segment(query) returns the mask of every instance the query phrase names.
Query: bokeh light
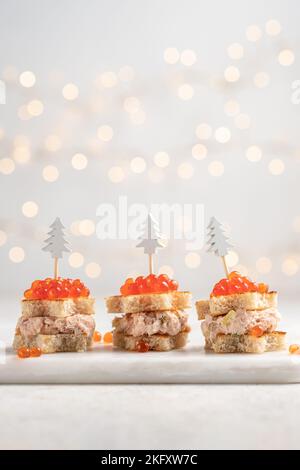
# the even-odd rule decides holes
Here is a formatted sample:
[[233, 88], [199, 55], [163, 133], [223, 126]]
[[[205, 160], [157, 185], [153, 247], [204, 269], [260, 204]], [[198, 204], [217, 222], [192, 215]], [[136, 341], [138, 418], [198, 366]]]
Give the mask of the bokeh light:
[[284, 172], [285, 166], [284, 162], [281, 159], [277, 158], [271, 160], [268, 167], [269, 171], [271, 174], [276, 176], [280, 175]]
[[134, 96], [130, 96], [125, 99], [124, 102], [123, 107], [124, 105], [124, 110], [130, 114], [131, 114], [135, 113], [139, 111], [141, 105], [139, 100], [138, 98]]
[[5, 175], [10, 175], [15, 169], [15, 164], [13, 160], [9, 158], [3, 158], [1, 159], [0, 160], [0, 172]]
[[188, 179], [192, 178], [193, 174], [194, 174], [194, 170], [193, 166], [189, 163], [187, 162], [183, 162], [178, 166], [177, 171], [178, 176], [183, 179]]
[[195, 64], [197, 60], [197, 58], [196, 54], [193, 50], [189, 49], [186, 49], [181, 53], [180, 58], [181, 63], [186, 66], [191, 66]]
[[118, 78], [116, 74], [114, 72], [110, 71], [106, 71], [100, 75], [99, 80], [100, 84], [105, 88], [111, 88], [117, 85]]
[[87, 237], [93, 235], [95, 232], [95, 223], [90, 219], [84, 219], [79, 222], [79, 224], [78, 229], [80, 234]]
[[215, 135], [215, 140], [220, 143], [228, 143], [231, 138], [231, 134], [230, 130], [226, 127], [223, 127], [223, 126], [216, 129], [215, 132], [214, 137]]
[[205, 145], [198, 143], [200, 144], [195, 144], [192, 148], [192, 156], [197, 160], [201, 160], [207, 157], [207, 148]]
[[113, 131], [112, 127], [108, 125], [103, 125], [98, 128], [97, 133], [99, 139], [105, 142], [109, 142], [113, 137], [114, 132]]
[[230, 100], [226, 102], [224, 106], [224, 111], [227, 116], [233, 117], [240, 113], [240, 107], [239, 103], [235, 100]]
[[87, 157], [84, 154], [80, 153], [76, 153], [72, 158], [71, 163], [73, 168], [77, 170], [82, 170], [86, 168], [88, 163]]
[[69, 101], [72, 101], [78, 98], [79, 94], [79, 90], [77, 86], [73, 83], [68, 83], [63, 87], [62, 92], [62, 94], [65, 99]]
[[62, 146], [62, 142], [60, 137], [58, 135], [53, 134], [49, 135], [48, 135], [45, 140], [45, 149], [51, 152], [55, 152], [59, 150]]
[[161, 152], [157, 152], [154, 156], [154, 162], [158, 167], [163, 168], [167, 167], [169, 165], [170, 161], [170, 157], [168, 153], [163, 151], [159, 151]]
[[210, 176], [218, 177], [222, 176], [224, 172], [224, 166], [222, 162], [220, 161], [212, 161], [208, 166], [208, 172], [212, 175]]
[[108, 176], [111, 182], [116, 183], [122, 182], [124, 180], [125, 176], [124, 170], [119, 166], [114, 166], [110, 168], [108, 172]]
[[240, 73], [239, 69], [235, 66], [229, 66], [225, 69], [224, 74], [224, 76], [225, 80], [232, 83], [237, 82], [240, 78]]
[[35, 117], [39, 116], [43, 113], [44, 107], [43, 103], [39, 100], [35, 99], [29, 102], [27, 106], [27, 110], [29, 115]]
[[287, 258], [283, 260], [281, 267], [283, 273], [288, 276], [292, 276], [296, 274], [298, 272], [299, 268], [298, 262], [293, 258], [291, 257], [287, 257]]
[[256, 268], [259, 273], [266, 274], [270, 272], [272, 268], [272, 261], [268, 258], [264, 256], [259, 258], [256, 261]]
[[201, 140], [208, 140], [211, 138], [213, 130], [212, 130], [211, 126], [206, 123], [201, 123], [196, 127], [196, 131], [195, 132], [197, 137]]
[[0, 246], [2, 246], [6, 243], [7, 239], [7, 234], [2, 230], [0, 230]]
[[84, 257], [81, 253], [77, 252], [74, 252], [70, 254], [68, 260], [70, 266], [74, 268], [80, 268], [84, 263]]
[[254, 85], [258, 88], [263, 88], [269, 85], [270, 79], [269, 75], [265, 72], [259, 72], [255, 74], [253, 81], [254, 81]]
[[86, 275], [90, 278], [96, 278], [100, 276], [101, 272], [101, 268], [98, 263], [94, 262], [91, 262], [86, 265], [85, 270]]
[[18, 246], [13, 246], [9, 251], [9, 259], [14, 263], [22, 263], [25, 258], [25, 252], [23, 248]]
[[179, 60], [180, 56], [179, 52], [176, 48], [172, 47], [169, 47], [165, 49], [164, 54], [164, 58], [165, 62], [172, 65], [177, 63]]
[[194, 252], [190, 252], [186, 254], [185, 259], [185, 264], [188, 268], [195, 269], [200, 265], [201, 261], [200, 255], [198, 253]]
[[279, 21], [275, 19], [271, 19], [267, 21], [265, 27], [266, 33], [270, 36], [275, 36], [279, 34], [280, 34], [282, 27], [281, 29], [281, 25]]
[[22, 206], [22, 212], [25, 217], [32, 218], [36, 216], [38, 214], [39, 208], [37, 203], [33, 201], [26, 201]]
[[278, 61], [280, 65], [285, 66], [289, 66], [293, 64], [295, 60], [295, 56], [293, 51], [289, 49], [285, 49], [281, 51], [280, 52], [278, 55]]
[[177, 93], [179, 98], [185, 101], [190, 100], [194, 95], [194, 91], [193, 87], [189, 84], [188, 83], [184, 83], [178, 87]]
[[20, 74], [19, 79], [21, 85], [26, 88], [30, 88], [34, 86], [36, 82], [36, 78], [33, 72], [31, 71], [25, 71]]
[[59, 172], [56, 166], [52, 165], [48, 165], [43, 169], [42, 174], [42, 175], [45, 181], [50, 182], [54, 182], [58, 179], [59, 175]]
[[243, 130], [249, 129], [251, 125], [251, 119], [249, 115], [245, 113], [241, 113], [237, 115], [234, 120], [235, 125], [238, 129]]
[[132, 159], [130, 163], [130, 167], [133, 172], [139, 174], [144, 172], [146, 168], [146, 162], [143, 158], [139, 157], [136, 157]]
[[232, 43], [227, 49], [228, 57], [234, 60], [238, 60], [244, 57], [244, 49], [242, 45], [238, 43]]
[[261, 160], [262, 156], [262, 152], [261, 148], [255, 145], [251, 145], [253, 146], [249, 146], [246, 151], [246, 158], [251, 162], [257, 162]]
[[262, 35], [262, 32], [259, 26], [254, 24], [247, 27], [246, 32], [246, 36], [249, 42], [256, 42], [261, 39]]

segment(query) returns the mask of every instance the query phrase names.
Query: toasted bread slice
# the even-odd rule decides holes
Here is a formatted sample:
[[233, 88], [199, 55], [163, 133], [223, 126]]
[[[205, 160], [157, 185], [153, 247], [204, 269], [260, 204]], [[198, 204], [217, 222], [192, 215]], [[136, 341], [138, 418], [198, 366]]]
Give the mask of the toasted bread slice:
[[209, 301], [201, 300], [196, 302], [196, 307], [199, 319], [204, 319], [205, 315], [208, 313], [213, 316], [223, 315], [227, 313], [231, 310], [239, 309], [252, 310], [263, 310], [269, 308], [277, 308], [277, 292], [271, 292], [262, 294], [257, 292], [247, 292], [245, 293], [211, 297]]
[[217, 353], [262, 353], [272, 351], [278, 351], [286, 348], [286, 332], [276, 331], [271, 333], [267, 333], [259, 337], [248, 335], [237, 335], [233, 334], [229, 335], [218, 335], [214, 341], [206, 340], [205, 347]]
[[206, 315], [210, 314], [210, 307], [209, 300], [200, 300], [195, 302], [195, 304], [198, 317], [199, 320], [204, 320]]
[[151, 311], [176, 310], [183, 310], [191, 307], [191, 292], [185, 292], [171, 291], [164, 293], [158, 293], [142, 294], [123, 296], [114, 296], [106, 298], [107, 313], [135, 313]]
[[46, 354], [50, 353], [63, 352], [83, 352], [87, 350], [92, 344], [92, 336], [81, 335], [67, 334], [45, 335], [40, 334], [26, 339], [22, 336], [17, 333], [14, 338], [13, 344], [13, 348], [17, 351], [20, 347], [29, 347], [27, 348], [37, 347], [41, 349], [42, 353]]
[[62, 318], [76, 314], [86, 314], [90, 315], [95, 313], [94, 310], [94, 305], [95, 299], [91, 297], [80, 297], [76, 298], [72, 298], [49, 300], [34, 300], [22, 299], [22, 316], [27, 317], [37, 317], [46, 316]]
[[118, 348], [127, 350], [132, 351], [136, 351], [137, 345], [140, 341], [142, 341], [149, 345], [149, 350], [156, 351], [169, 351], [173, 349], [178, 349], [183, 347], [186, 345], [188, 337], [188, 331], [182, 332], [174, 336], [163, 335], [139, 336], [138, 337], [126, 335], [122, 333], [117, 333], [115, 330], [113, 333], [113, 345]]

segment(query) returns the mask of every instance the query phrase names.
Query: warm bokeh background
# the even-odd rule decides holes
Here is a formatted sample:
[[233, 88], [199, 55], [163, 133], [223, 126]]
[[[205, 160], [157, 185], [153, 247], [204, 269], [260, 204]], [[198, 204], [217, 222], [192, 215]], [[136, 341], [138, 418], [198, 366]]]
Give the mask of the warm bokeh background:
[[[32, 280], [53, 273], [50, 257], [40, 249], [48, 226], [57, 215], [64, 221], [75, 256], [65, 256], [61, 274], [83, 278], [96, 294], [114, 294], [128, 273], [143, 271], [147, 265], [143, 255], [131, 241], [100, 241], [95, 237], [96, 209], [100, 202], [116, 202], [119, 195], [127, 195], [130, 202], [167, 202], [204, 203], [207, 220], [213, 214], [231, 226], [235, 247], [229, 261], [240, 265], [255, 277], [266, 281], [286, 295], [296, 295], [299, 290], [300, 270], [300, 153], [299, 130], [300, 106], [292, 103], [292, 83], [300, 77], [299, 0], [250, 1], [154, 0], [150, 1], [132, 0], [55, 0], [11, 0], [1, 4], [0, 74], [6, 85], [6, 104], [0, 105], [0, 240], [1, 292], [19, 297]], [[187, 254], [181, 242], [171, 242], [168, 248], [159, 253], [158, 264], [172, 270], [183, 288], [205, 295], [222, 272], [219, 261], [204, 252]]]

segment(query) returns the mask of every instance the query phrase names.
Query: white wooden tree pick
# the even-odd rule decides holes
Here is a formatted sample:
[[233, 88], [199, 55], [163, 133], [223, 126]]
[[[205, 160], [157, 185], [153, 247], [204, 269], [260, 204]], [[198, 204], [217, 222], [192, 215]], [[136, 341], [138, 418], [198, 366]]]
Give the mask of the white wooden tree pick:
[[51, 229], [48, 233], [49, 237], [45, 241], [46, 245], [43, 249], [43, 251], [50, 252], [54, 260], [54, 278], [57, 279], [58, 275], [58, 259], [63, 258], [63, 252], [68, 252], [71, 250], [66, 246], [68, 242], [64, 238], [64, 227], [60, 219], [57, 217], [54, 222], [50, 225], [50, 229]]
[[224, 228], [222, 224], [214, 217], [212, 217], [207, 228], [208, 230], [208, 238], [207, 243], [208, 247], [207, 252], [214, 252], [217, 256], [221, 257], [226, 275], [228, 278], [229, 274], [228, 267], [226, 261], [226, 255], [228, 254], [229, 248], [233, 246], [229, 241]]
[[149, 213], [142, 227], [143, 231], [143, 235], [140, 238], [141, 241], [135, 246], [144, 248], [144, 253], [149, 256], [149, 273], [152, 274], [153, 272], [153, 256], [156, 252], [157, 248], [163, 248], [165, 245], [162, 240], [162, 235], [159, 229], [158, 222], [156, 221], [151, 213]]

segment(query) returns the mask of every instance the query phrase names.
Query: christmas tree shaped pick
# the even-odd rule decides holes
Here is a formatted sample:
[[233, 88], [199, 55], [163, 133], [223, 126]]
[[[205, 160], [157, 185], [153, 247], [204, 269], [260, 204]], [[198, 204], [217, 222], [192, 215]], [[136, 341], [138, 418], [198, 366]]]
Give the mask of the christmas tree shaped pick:
[[57, 279], [58, 275], [58, 259], [63, 258], [63, 252], [70, 252], [69, 248], [66, 246], [67, 242], [64, 238], [64, 227], [59, 218], [56, 218], [54, 222], [50, 225], [50, 229], [51, 229], [48, 233], [49, 237], [45, 241], [46, 245], [43, 249], [43, 251], [50, 252], [54, 260], [54, 278]]
[[135, 246], [144, 248], [144, 253], [148, 255], [149, 259], [149, 273], [152, 274], [153, 272], [153, 256], [156, 252], [157, 248], [162, 248], [165, 246], [162, 240], [162, 236], [159, 229], [158, 222], [156, 221], [151, 213], [149, 213], [142, 227], [143, 231], [143, 235], [140, 238], [141, 241]]
[[214, 217], [212, 217], [207, 228], [208, 228], [208, 238], [207, 243], [208, 247], [207, 251], [214, 252], [217, 256], [221, 257], [226, 275], [228, 278], [229, 272], [226, 261], [226, 256], [228, 253], [230, 247], [233, 247], [229, 241], [224, 228], [222, 224]]

